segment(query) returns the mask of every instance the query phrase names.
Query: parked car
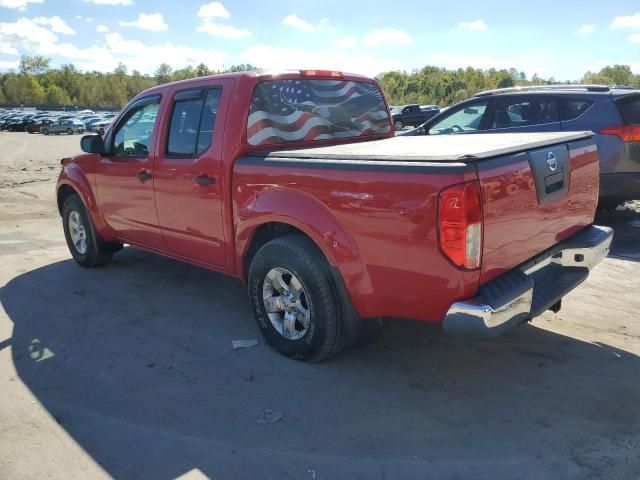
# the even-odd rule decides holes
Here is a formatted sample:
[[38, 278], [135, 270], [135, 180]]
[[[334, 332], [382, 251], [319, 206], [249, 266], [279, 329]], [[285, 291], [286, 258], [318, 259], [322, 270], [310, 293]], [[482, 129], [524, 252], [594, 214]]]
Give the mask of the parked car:
[[21, 132], [25, 131], [26, 126], [32, 122], [29, 117], [19, 117], [6, 122], [6, 130], [10, 132]]
[[424, 108], [416, 104], [408, 105], [391, 107], [392, 120], [395, 128], [395, 130], [401, 130], [408, 126], [417, 127], [439, 112], [439, 107], [435, 106], [424, 106]]
[[640, 199], [640, 91], [624, 87], [612, 87], [592, 85], [556, 85], [550, 86], [508, 88], [479, 93], [471, 99], [461, 102], [406, 134], [462, 134], [590, 130], [594, 132], [600, 158], [600, 182], [599, 207], [608, 209], [613, 208], [627, 200]]
[[376, 81], [362, 76], [316, 70], [274, 75], [251, 72], [222, 74], [158, 86], [137, 95], [102, 136], [90, 135], [81, 138], [82, 154], [64, 161], [57, 185], [57, 201], [70, 254], [81, 267], [106, 265], [124, 243], [237, 277], [246, 282], [257, 324], [270, 346], [294, 359], [316, 361], [329, 357], [379, 327], [381, 317], [402, 317], [441, 324], [446, 332], [459, 335], [494, 336], [550, 309], [559, 310], [561, 298], [585, 279], [591, 269], [607, 254], [613, 230], [592, 225], [597, 198], [598, 154], [591, 132], [506, 135], [396, 137], [384, 97]]
[[87, 131], [94, 132], [100, 134], [101, 136], [112, 122], [112, 120], [101, 120], [103, 121], [99, 121], [89, 124], [87, 127]]
[[73, 134], [76, 133], [82, 134], [85, 130], [85, 126], [81, 121], [74, 119], [69, 119], [65, 120], [57, 120], [53, 122], [48, 125], [42, 127], [40, 131], [45, 135], [48, 135], [52, 133], [57, 135], [61, 133]]
[[33, 121], [26, 126], [25, 130], [31, 134], [36, 133], [40, 133], [42, 128], [49, 125], [56, 120], [52, 118], [42, 118], [37, 120]]

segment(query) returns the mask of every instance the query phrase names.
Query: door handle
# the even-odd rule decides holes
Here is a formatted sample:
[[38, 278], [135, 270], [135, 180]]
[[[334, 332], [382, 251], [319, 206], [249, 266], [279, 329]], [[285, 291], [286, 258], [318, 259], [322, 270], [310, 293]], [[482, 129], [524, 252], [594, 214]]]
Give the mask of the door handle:
[[211, 185], [216, 183], [216, 179], [214, 177], [210, 177], [207, 175], [200, 175], [195, 177], [194, 177], [193, 181], [198, 184], [201, 185]]
[[136, 174], [136, 177], [139, 179], [141, 183], [144, 183], [152, 178], [152, 174], [149, 172], [145, 170], [142, 170]]

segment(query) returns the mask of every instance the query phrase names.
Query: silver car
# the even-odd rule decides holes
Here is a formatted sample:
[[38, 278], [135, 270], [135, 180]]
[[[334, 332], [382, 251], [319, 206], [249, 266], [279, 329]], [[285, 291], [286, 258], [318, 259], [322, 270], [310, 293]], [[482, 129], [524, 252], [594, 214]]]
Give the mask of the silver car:
[[81, 134], [85, 131], [85, 127], [84, 123], [79, 120], [75, 119], [65, 119], [56, 121], [48, 125], [44, 126], [40, 129], [41, 133], [45, 135], [54, 134], [59, 135], [57, 134], [63, 133], [72, 134], [77, 133]]

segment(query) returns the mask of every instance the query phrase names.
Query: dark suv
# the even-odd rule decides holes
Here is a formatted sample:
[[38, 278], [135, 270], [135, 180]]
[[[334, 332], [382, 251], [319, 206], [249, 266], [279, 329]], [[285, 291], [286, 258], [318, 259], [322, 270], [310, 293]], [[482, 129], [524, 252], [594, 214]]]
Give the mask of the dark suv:
[[612, 208], [627, 200], [640, 199], [640, 91], [625, 87], [612, 87], [592, 85], [555, 85], [535, 87], [517, 87], [483, 92], [442, 112], [415, 129], [400, 135], [493, 133], [506, 132], [582, 131], [589, 130], [594, 131], [599, 151], [601, 173], [600, 180], [600, 208]]

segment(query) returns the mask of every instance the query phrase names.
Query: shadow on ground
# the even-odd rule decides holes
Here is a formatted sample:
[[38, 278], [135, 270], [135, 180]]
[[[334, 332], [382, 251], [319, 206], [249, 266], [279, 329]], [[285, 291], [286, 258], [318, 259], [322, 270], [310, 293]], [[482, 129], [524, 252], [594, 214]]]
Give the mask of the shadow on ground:
[[610, 253], [609, 257], [639, 262], [640, 260], [640, 211], [634, 210], [630, 208], [621, 208], [613, 211], [598, 211], [595, 221], [596, 224], [612, 227], [615, 231]]
[[[640, 470], [640, 410], [639, 357], [608, 346], [587, 343], [526, 325], [494, 341], [479, 343], [455, 341], [438, 336], [423, 323], [387, 322], [383, 339], [365, 349], [350, 350], [322, 364], [303, 364], [281, 357], [261, 342], [257, 347], [232, 351], [232, 339], [259, 338], [243, 286], [233, 279], [127, 247], [107, 268], [86, 271], [65, 260], [16, 277], [1, 290], [0, 299], [14, 326], [10, 347], [20, 377], [57, 421], [112, 477], [171, 479], [196, 469], [213, 478], [452, 478], [618, 478]], [[285, 413], [282, 420], [274, 424], [255, 424], [256, 414], [265, 407]]]

